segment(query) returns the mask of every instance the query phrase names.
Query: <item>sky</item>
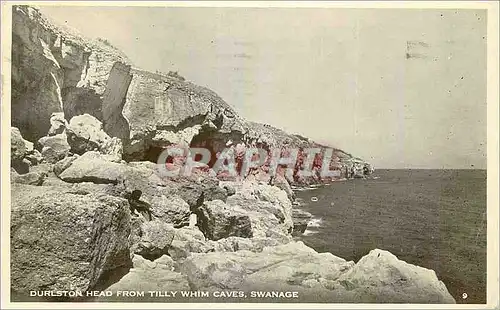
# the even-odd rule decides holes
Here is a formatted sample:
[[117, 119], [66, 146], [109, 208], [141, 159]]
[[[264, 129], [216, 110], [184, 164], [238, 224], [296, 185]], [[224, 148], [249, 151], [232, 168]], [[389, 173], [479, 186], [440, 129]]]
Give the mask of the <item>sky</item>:
[[58, 23], [68, 25], [89, 38], [105, 38], [125, 53], [137, 67], [153, 71], [177, 71], [188, 80], [214, 90], [245, 118], [274, 126], [344, 150], [373, 164], [375, 168], [420, 168], [439, 169], [486, 168], [486, 10], [292, 8], [226, 8], [104, 7], [45, 6], [40, 10]]

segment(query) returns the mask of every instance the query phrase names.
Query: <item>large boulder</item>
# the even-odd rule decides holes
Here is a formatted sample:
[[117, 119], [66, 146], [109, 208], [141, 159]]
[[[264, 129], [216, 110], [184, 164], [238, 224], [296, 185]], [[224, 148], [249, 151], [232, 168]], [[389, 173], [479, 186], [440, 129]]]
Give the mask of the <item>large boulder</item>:
[[38, 140], [38, 143], [41, 147], [41, 154], [45, 161], [51, 163], [55, 163], [60, 160], [67, 156], [70, 152], [70, 146], [67, 141], [67, 137], [65, 133], [61, 133], [56, 135], [43, 137]]
[[363, 295], [363, 301], [370, 302], [421, 303], [455, 303], [454, 299], [449, 293], [443, 282], [439, 281], [434, 271], [429, 269], [409, 264], [400, 260], [394, 255], [387, 251], [377, 249], [370, 251], [367, 255], [360, 259], [358, 263], [339, 278], [338, 282], [348, 290], [353, 291], [357, 291]]
[[212, 246], [208, 242], [202, 232], [196, 227], [184, 227], [175, 230], [175, 235], [170, 247], [168, 251], [170, 257], [171, 257], [175, 260], [179, 260], [184, 259], [192, 253], [204, 253], [209, 252], [214, 250]]
[[40, 291], [45, 290], [63, 290], [88, 291], [105, 282], [106, 274], [124, 268], [129, 268], [131, 264], [128, 239], [130, 232], [130, 214], [126, 200], [106, 195], [97, 196], [90, 194], [65, 192], [56, 187], [41, 187], [25, 185], [12, 185], [11, 235], [11, 288], [20, 295], [28, 294], [30, 290]]
[[197, 210], [198, 220], [198, 225], [205, 235], [205, 236], [211, 240], [217, 240], [233, 236], [249, 238], [253, 237], [251, 221], [249, 215], [243, 209], [235, 207], [230, 207], [220, 200], [215, 200], [213, 201], [205, 202], [205, 204]]
[[[69, 166], [60, 173], [59, 176], [63, 181], [75, 183], [76, 182], [82, 182], [107, 183], [116, 184], [125, 179], [128, 173], [133, 171], [135, 169], [123, 164], [112, 162], [106, 156], [94, 151], [89, 151], [72, 161]], [[66, 163], [61, 163], [62, 168], [66, 166]]]
[[284, 245], [264, 248], [262, 252], [253, 252], [245, 250], [224, 253], [218, 252], [199, 254], [193, 254], [185, 260], [181, 267], [182, 273], [187, 275], [193, 289], [201, 290], [222, 288], [248, 290], [274, 286], [274, 290], [290, 289], [292, 285], [300, 286], [305, 280], [322, 278], [332, 280], [337, 278], [354, 264], [329, 254], [320, 254], [309, 248], [301, 242], [295, 242]]
[[150, 259], [155, 259], [165, 254], [168, 254], [168, 249], [173, 240], [175, 233], [173, 226], [158, 220], [150, 221], [143, 222], [140, 228], [140, 236], [139, 241], [132, 245], [131, 251], [144, 257]]
[[184, 144], [188, 145], [205, 130], [209, 130], [214, 133], [221, 132], [228, 134], [237, 132], [241, 135], [243, 120], [236, 113], [232, 107], [212, 91], [189, 82], [177, 76], [156, 74], [142, 70], [131, 69], [132, 77], [126, 98], [126, 102], [123, 108], [123, 115], [127, 119], [130, 130], [130, 143], [126, 145], [124, 152], [128, 158], [142, 160], [150, 156], [147, 152], [152, 148], [161, 148], [173, 144]]
[[[134, 297], [134, 302], [139, 301], [145, 302], [147, 301], [152, 302], [160, 300], [158, 296], [149, 294], [150, 291], [157, 292], [170, 292], [189, 291], [190, 289], [186, 276], [174, 271], [173, 262], [171, 258], [165, 255], [153, 261], [150, 261], [138, 255], [134, 255], [133, 260], [133, 267], [128, 274], [127, 274], [118, 281], [105, 290], [109, 292], [113, 292], [112, 296], [106, 297], [101, 297], [96, 301], [115, 301], [130, 302], [130, 297], [120, 296], [116, 293], [125, 291], [129, 292], [134, 291], [145, 292], [145, 296]], [[168, 301], [172, 302], [172, 297], [168, 297]], [[175, 297], [181, 298], [180, 292]]]
[[14, 161], [20, 161], [23, 159], [27, 152], [27, 148], [24, 140], [18, 128], [14, 127], [11, 127], [11, 159]]
[[11, 173], [11, 182], [16, 183], [30, 185], [38, 185], [36, 186], [42, 185], [42, 184], [47, 176], [48, 175], [43, 173], [37, 172], [29, 172], [25, 174], [17, 174], [14, 170], [14, 173]]
[[[29, 141], [24, 140], [19, 129], [15, 127], [11, 127], [11, 167], [15, 169], [19, 173], [27, 173], [29, 170], [29, 164], [23, 161], [23, 160], [28, 153]], [[32, 143], [31, 146], [32, 148]]]
[[180, 184], [178, 195], [189, 204], [189, 206], [193, 209], [200, 207], [203, 201], [219, 200], [226, 201], [228, 194], [227, 190], [223, 188], [219, 185], [219, 180], [204, 175], [201, 180], [195, 180], [185, 179], [183, 184]]
[[[231, 186], [235, 187], [236, 194], [228, 197], [226, 202], [229, 208], [235, 208], [242, 209], [250, 218], [254, 237], [275, 237], [281, 239], [287, 239], [287, 235], [291, 233], [293, 229], [292, 212], [292, 205], [285, 192], [277, 187], [250, 181], [246, 181], [239, 184], [232, 184]], [[230, 186], [227, 182], [221, 186]]]
[[[284, 245], [265, 247], [260, 253], [243, 250], [232, 252], [195, 253], [185, 259], [180, 267], [182, 273], [186, 275], [193, 290], [239, 290], [247, 292], [254, 291], [267, 291], [298, 292], [299, 297], [296, 301], [308, 302], [365, 303], [375, 302], [380, 303], [455, 303], [443, 283], [439, 281], [433, 271], [405, 263], [386, 251], [375, 250], [363, 258], [356, 264], [328, 253], [319, 253], [300, 242], [294, 242]], [[260, 302], [274, 300], [271, 298], [259, 298]]]
[[185, 201], [178, 196], [167, 196], [163, 195], [161, 196], [154, 196], [151, 200], [151, 211], [154, 218], [158, 219], [167, 223], [172, 223], [174, 227], [178, 228], [179, 227], [188, 226], [191, 212], [190, 207]]
[[111, 138], [103, 129], [103, 124], [98, 119], [91, 115], [87, 114], [74, 116], [70, 121], [66, 131], [68, 138], [68, 143], [70, 144], [72, 152], [80, 155], [89, 151], [98, 151], [104, 154], [111, 155], [117, 160], [121, 160], [123, 147], [120, 139], [115, 137]]
[[50, 118], [50, 126], [47, 136], [51, 136], [63, 133], [68, 125], [68, 123], [65, 118], [63, 112], [53, 112]]
[[66, 157], [62, 159], [55, 163], [54, 168], [53, 170], [56, 176], [58, 176], [66, 169], [71, 166], [71, 164], [80, 156], [76, 154], [74, 154], [74, 155]]

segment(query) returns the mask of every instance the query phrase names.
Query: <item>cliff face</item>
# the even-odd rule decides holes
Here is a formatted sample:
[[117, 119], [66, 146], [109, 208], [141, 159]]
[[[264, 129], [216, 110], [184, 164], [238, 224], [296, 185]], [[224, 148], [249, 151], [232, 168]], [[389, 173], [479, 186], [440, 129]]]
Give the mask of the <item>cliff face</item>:
[[114, 63], [127, 61], [117, 50], [100, 42], [92, 42], [62, 30], [48, 22], [35, 8], [24, 6], [14, 6], [13, 11], [12, 48], [12, 125], [21, 128], [23, 136], [32, 141], [46, 135], [50, 127], [50, 118], [53, 112], [64, 112], [65, 118], [69, 120], [73, 116], [88, 113], [102, 120], [103, 95], [107, 87], [108, 78]]
[[[178, 75], [166, 75], [149, 72], [132, 67], [126, 57], [104, 40], [92, 41], [52, 25], [36, 9], [25, 6], [18, 6], [13, 8], [13, 39], [12, 62], [13, 79], [12, 96], [12, 125], [19, 128], [26, 139], [33, 141], [45, 136], [50, 126], [49, 120], [53, 112], [64, 112], [64, 118], [68, 121], [75, 115], [89, 114], [100, 120], [106, 133], [123, 141], [123, 158], [128, 161], [139, 160], [156, 161], [160, 152], [167, 146], [180, 144], [207, 148], [212, 151], [212, 158], [229, 145], [241, 144], [266, 148], [296, 148], [319, 147], [317, 143], [296, 135], [292, 135], [271, 126], [248, 121], [239, 116], [236, 111], [213, 91], [186, 81]], [[341, 170], [352, 156], [335, 149], [332, 159], [339, 163], [333, 166]], [[358, 169], [366, 164], [361, 161]]]
[[229, 105], [216, 94], [208, 89], [184, 81], [178, 77], [157, 74], [133, 68], [131, 82], [127, 94], [123, 114], [128, 121], [130, 132], [130, 141], [124, 151], [127, 156], [132, 159], [148, 159], [156, 162], [155, 151], [172, 144], [183, 144], [190, 145], [194, 137], [204, 132], [216, 132], [228, 135], [235, 133], [241, 135], [243, 128], [243, 121]]

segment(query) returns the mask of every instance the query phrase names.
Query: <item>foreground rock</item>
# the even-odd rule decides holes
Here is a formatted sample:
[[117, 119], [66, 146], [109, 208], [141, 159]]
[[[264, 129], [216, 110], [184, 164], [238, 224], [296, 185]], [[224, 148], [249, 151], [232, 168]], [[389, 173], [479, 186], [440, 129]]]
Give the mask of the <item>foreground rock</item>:
[[88, 151], [98, 151], [103, 154], [110, 155], [115, 162], [121, 160], [123, 148], [120, 138], [112, 138], [104, 132], [102, 123], [98, 119], [91, 115], [87, 114], [82, 115], [74, 116], [70, 121], [66, 131], [68, 138], [68, 143], [70, 144], [72, 152], [80, 155]]
[[[165, 255], [153, 261], [148, 260], [138, 255], [134, 255], [133, 260], [133, 267], [128, 274], [105, 290], [113, 292], [113, 296], [109, 297], [101, 297], [96, 301], [115, 301], [130, 302], [130, 297], [117, 296], [117, 291], [141, 291], [146, 292], [145, 297], [133, 297], [134, 302], [140, 301], [144, 302], [147, 301], [151, 302], [160, 300], [159, 298], [148, 294], [149, 291], [166, 292], [178, 292], [176, 297], [180, 297], [180, 291], [189, 291], [190, 289], [186, 276], [174, 271], [173, 262], [171, 258]], [[172, 302], [172, 298], [168, 298], [168, 301]]]
[[64, 113], [62, 112], [53, 112], [50, 118], [50, 126], [47, 136], [51, 136], [63, 133], [68, 125], [68, 123], [64, 117]]
[[[70, 166], [65, 169], [58, 175], [61, 179], [67, 182], [83, 182], [106, 183], [117, 184], [119, 181], [124, 180], [127, 174], [131, 169], [125, 165], [109, 161], [106, 156], [94, 151], [87, 152], [70, 163]], [[66, 165], [62, 164], [63, 168]]]
[[454, 299], [448, 291], [443, 282], [438, 280], [436, 273], [432, 270], [409, 264], [400, 260], [394, 255], [387, 251], [375, 249], [365, 256], [354, 266], [339, 278], [338, 282], [348, 290], [355, 292], [365, 302], [369, 302], [386, 303], [390, 302], [401, 303], [455, 303]]
[[282, 240], [271, 238], [245, 238], [232, 236], [215, 241], [207, 239], [201, 231], [196, 227], [183, 227], [179, 229], [176, 229], [174, 238], [168, 250], [168, 254], [176, 261], [182, 261], [194, 253], [225, 252], [233, 252], [241, 250], [245, 250], [255, 252], [261, 252], [265, 247], [283, 244]]
[[27, 148], [24, 140], [18, 128], [12, 127], [11, 128], [11, 160], [15, 162], [18, 161], [22, 161], [27, 152]]
[[41, 147], [41, 153], [45, 161], [51, 163], [55, 163], [60, 160], [66, 157], [69, 153], [71, 148], [67, 141], [67, 137], [65, 133], [63, 133], [51, 136], [43, 137], [38, 140], [38, 143]]
[[181, 227], [189, 225], [189, 218], [191, 214], [190, 207], [187, 202], [186, 202], [177, 195], [169, 195], [169, 198], [165, 194], [160, 196], [154, 196], [151, 200], [151, 211], [154, 217], [158, 219], [167, 223], [172, 223], [174, 227]]
[[198, 211], [198, 224], [209, 240], [217, 240], [232, 236], [250, 238], [253, 236], [251, 221], [248, 213], [243, 209], [235, 207], [230, 207], [220, 200], [216, 200], [205, 203]]
[[96, 196], [79, 192], [62, 192], [59, 188], [22, 185], [12, 185], [11, 240], [11, 288], [20, 295], [28, 294], [30, 290], [69, 290], [84, 291], [91, 290], [102, 285], [107, 286], [104, 282], [107, 273], [119, 273], [120, 268], [128, 268], [131, 264], [129, 250], [128, 237], [130, 233], [130, 215], [126, 200], [106, 195]]
[[231, 209], [238, 209], [247, 214], [251, 222], [252, 232], [252, 236], [263, 238], [269, 237], [288, 242], [288, 237], [293, 228], [292, 211], [292, 205], [287, 196], [286, 192], [276, 187], [252, 181], [248, 181], [241, 183], [234, 183], [226, 182], [221, 184], [221, 186], [230, 186], [234, 188], [236, 192], [234, 195], [228, 197], [226, 203]]
[[154, 221], [147, 221], [142, 223], [140, 227], [140, 232], [136, 242], [132, 246], [131, 251], [142, 256], [143, 257], [152, 260], [159, 258], [163, 255], [168, 254], [168, 250], [174, 238], [175, 232], [172, 225], [167, 224], [161, 221], [156, 220]]
[[[344, 302], [411, 303], [456, 303], [441, 281], [439, 281], [433, 271], [405, 263], [386, 251], [375, 250], [363, 258], [356, 264], [348, 262], [329, 253], [318, 253], [301, 242], [288, 243], [290, 244], [264, 248], [261, 253], [244, 250], [230, 253], [219, 253], [193, 254], [185, 260], [181, 267], [181, 272], [187, 276], [192, 289], [213, 291], [217, 290], [270, 291], [298, 291], [300, 301]], [[258, 299], [262, 302], [267, 299]]]
[[23, 138], [19, 129], [15, 127], [11, 127], [11, 167], [15, 169], [17, 173], [21, 173], [21, 174], [29, 172], [30, 161], [24, 158], [33, 150], [33, 143], [28, 141]]
[[27, 172], [29, 173], [19, 175], [17, 172], [13, 171], [11, 174], [11, 182], [16, 183], [30, 185], [38, 185], [36, 186], [42, 185], [44, 181], [47, 176], [47, 174], [36, 172]]

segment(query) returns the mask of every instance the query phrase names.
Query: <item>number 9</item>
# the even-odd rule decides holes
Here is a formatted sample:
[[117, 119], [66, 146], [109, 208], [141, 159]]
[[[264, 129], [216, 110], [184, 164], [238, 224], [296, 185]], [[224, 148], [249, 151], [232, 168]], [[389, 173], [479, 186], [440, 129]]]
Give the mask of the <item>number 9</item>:
[[463, 299], [466, 299], [468, 297], [467, 293], [463, 293], [462, 296]]

